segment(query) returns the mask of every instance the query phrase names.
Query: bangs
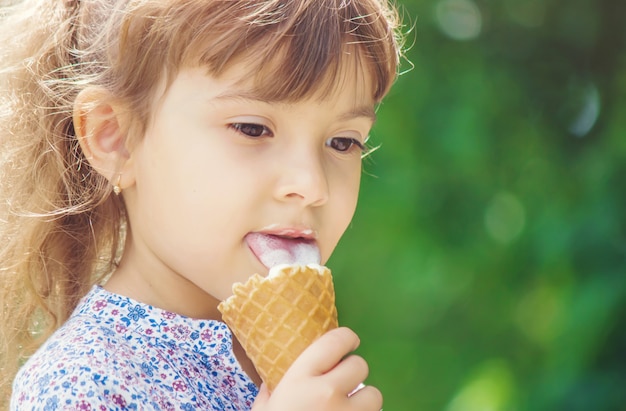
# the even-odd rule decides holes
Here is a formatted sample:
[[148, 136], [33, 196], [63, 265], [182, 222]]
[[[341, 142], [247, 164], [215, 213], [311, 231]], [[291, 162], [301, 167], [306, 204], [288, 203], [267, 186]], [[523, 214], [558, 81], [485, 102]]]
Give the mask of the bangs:
[[378, 0], [354, 1], [344, 0], [260, 1], [221, 0], [211, 1], [184, 0], [174, 2], [155, 19], [151, 19], [145, 39], [153, 39], [142, 52], [156, 64], [165, 64], [170, 81], [181, 66], [195, 66], [206, 67], [210, 75], [218, 76], [234, 63], [243, 63], [260, 96], [270, 101], [292, 101], [312, 96], [327, 95], [351, 73], [345, 73], [346, 62], [361, 72], [359, 76], [371, 80], [372, 99], [377, 102], [386, 94], [395, 79], [398, 62], [398, 44], [396, 36], [396, 16]]
[[379, 102], [376, 96], [377, 80], [370, 74], [370, 69], [358, 48], [346, 45], [345, 52], [339, 54], [324, 66], [316, 67], [305, 63], [295, 55], [283, 50], [270, 55], [265, 59], [259, 61], [258, 56], [249, 53], [242, 58], [237, 58], [234, 62], [244, 73], [235, 84], [247, 88], [254, 97], [269, 102], [293, 102], [308, 99], [320, 101], [342, 92], [346, 86], [355, 85], [357, 89], [363, 90], [362, 97]]

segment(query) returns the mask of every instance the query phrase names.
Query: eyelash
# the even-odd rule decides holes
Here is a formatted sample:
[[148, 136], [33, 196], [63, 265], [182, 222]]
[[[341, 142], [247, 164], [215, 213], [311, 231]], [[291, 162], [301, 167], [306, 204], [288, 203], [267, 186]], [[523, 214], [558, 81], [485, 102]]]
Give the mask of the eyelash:
[[[260, 124], [250, 123], [233, 123], [228, 126], [233, 129], [237, 132], [251, 138], [268, 137], [273, 137], [273, 132], [269, 128], [265, 126]], [[256, 131], [260, 131], [260, 133], [255, 133], [250, 129], [256, 129]]]
[[[367, 151], [365, 145], [355, 138], [347, 137], [334, 137], [327, 139], [324, 145], [340, 153], [349, 153], [353, 147], [357, 148], [361, 155], [366, 155]], [[233, 123], [228, 125], [229, 127], [241, 134], [253, 139], [264, 137], [273, 137], [274, 133], [267, 127], [261, 124], [249, 123]], [[347, 144], [347, 147], [340, 149], [333, 147], [333, 143], [338, 143], [343, 144]]]
[[[366, 149], [364, 145], [360, 141], [355, 138], [347, 137], [332, 137], [325, 142], [325, 146], [332, 148], [341, 153], [345, 153], [350, 152], [353, 147], [356, 147], [361, 154], [365, 153]], [[341, 142], [341, 144], [348, 144], [347, 148], [342, 150], [338, 150], [332, 146], [333, 142]]]

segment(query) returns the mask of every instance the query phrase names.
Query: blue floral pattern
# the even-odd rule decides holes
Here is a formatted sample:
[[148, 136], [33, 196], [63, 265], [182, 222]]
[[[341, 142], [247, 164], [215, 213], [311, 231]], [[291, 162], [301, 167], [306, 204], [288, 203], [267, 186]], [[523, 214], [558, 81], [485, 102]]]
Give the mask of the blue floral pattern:
[[81, 302], [71, 317], [20, 370], [14, 382], [11, 410], [143, 410], [249, 410], [259, 390], [241, 368], [232, 351], [232, 334], [224, 323], [212, 320], [192, 319], [137, 302], [95, 286]]

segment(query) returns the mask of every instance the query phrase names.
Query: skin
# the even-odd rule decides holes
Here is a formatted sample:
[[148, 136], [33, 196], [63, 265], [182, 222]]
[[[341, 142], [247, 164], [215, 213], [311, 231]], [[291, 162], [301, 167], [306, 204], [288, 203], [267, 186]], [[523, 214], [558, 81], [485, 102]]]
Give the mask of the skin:
[[[168, 310], [195, 318], [222, 319], [216, 305], [230, 295], [233, 282], [243, 282], [254, 272], [265, 275], [268, 271], [245, 241], [248, 233], [305, 235], [319, 246], [322, 262], [326, 262], [351, 220], [356, 206], [361, 172], [361, 151], [374, 120], [372, 94], [362, 76], [349, 76], [333, 94], [323, 98], [313, 97], [292, 103], [267, 102], [252, 93], [253, 85], [242, 82], [244, 67], [235, 65], [217, 79], [198, 68], [182, 68], [171, 85], [154, 96], [152, 116], [145, 133], [132, 147], [126, 147], [127, 112], [122, 104], [111, 103], [103, 89], [88, 88], [78, 96], [73, 120], [84, 152], [95, 169], [121, 188], [128, 215], [130, 228], [120, 265], [104, 287], [110, 291]], [[370, 386], [349, 398], [347, 394], [367, 377], [367, 364], [358, 356], [346, 356], [358, 346], [358, 337], [349, 329], [341, 328], [321, 337], [299, 358], [271, 396], [263, 388], [253, 410], [307, 410], [380, 409], [380, 393]], [[234, 340], [234, 350], [244, 370], [258, 383], [258, 375], [238, 343]]]

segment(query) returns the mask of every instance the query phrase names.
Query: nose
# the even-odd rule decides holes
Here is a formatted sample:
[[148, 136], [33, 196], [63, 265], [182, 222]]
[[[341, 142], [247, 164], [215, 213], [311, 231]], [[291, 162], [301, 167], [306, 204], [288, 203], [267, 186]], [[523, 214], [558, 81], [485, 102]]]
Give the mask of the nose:
[[320, 206], [326, 203], [329, 197], [329, 183], [325, 165], [323, 160], [322, 153], [310, 149], [308, 150], [302, 150], [300, 154], [293, 153], [289, 153], [279, 160], [281, 164], [275, 192], [275, 197], [281, 201], [296, 201], [301, 202], [303, 206]]

